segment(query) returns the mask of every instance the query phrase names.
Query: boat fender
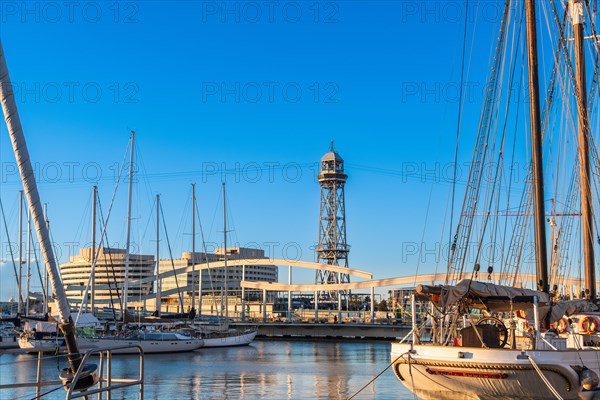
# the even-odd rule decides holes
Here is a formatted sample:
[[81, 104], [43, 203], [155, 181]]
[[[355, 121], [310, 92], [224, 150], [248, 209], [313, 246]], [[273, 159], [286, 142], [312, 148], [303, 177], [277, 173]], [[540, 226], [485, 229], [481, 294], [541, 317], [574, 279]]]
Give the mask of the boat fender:
[[560, 334], [564, 333], [567, 329], [569, 325], [568, 321], [566, 317], [563, 317], [562, 319], [558, 321], [557, 326], [557, 332]]
[[600, 383], [600, 379], [597, 374], [593, 371], [584, 366], [582, 370], [579, 373], [580, 383], [582, 388], [586, 390], [593, 390], [598, 387]]
[[579, 326], [580, 331], [585, 334], [592, 334], [597, 331], [598, 326], [598, 322], [594, 317], [586, 316], [581, 319]]

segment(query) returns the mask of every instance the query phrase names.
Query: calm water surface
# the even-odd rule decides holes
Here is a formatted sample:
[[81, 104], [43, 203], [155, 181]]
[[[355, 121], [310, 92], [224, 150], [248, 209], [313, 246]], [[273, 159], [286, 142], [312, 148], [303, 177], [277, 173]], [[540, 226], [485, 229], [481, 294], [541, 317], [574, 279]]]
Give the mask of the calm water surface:
[[[389, 343], [310, 341], [256, 341], [247, 347], [202, 349], [195, 352], [146, 356], [144, 399], [191, 399], [347, 399], [388, 365], [390, 361], [390, 347]], [[36, 356], [5, 354], [0, 357], [0, 384], [35, 380]], [[385, 373], [354, 399], [415, 399], [395, 377], [389, 368]], [[138, 361], [134, 356], [115, 356], [113, 367], [115, 377], [134, 377], [138, 370]], [[31, 399], [35, 397], [35, 389], [19, 390], [0, 390], [0, 399]], [[44, 379], [57, 380], [58, 369], [65, 365], [54, 360], [45, 364]], [[113, 399], [136, 399], [136, 392], [131, 391], [113, 393]], [[42, 397], [46, 399], [64, 399], [64, 391], [60, 390]], [[49, 387], [42, 390], [47, 391], [54, 387]]]

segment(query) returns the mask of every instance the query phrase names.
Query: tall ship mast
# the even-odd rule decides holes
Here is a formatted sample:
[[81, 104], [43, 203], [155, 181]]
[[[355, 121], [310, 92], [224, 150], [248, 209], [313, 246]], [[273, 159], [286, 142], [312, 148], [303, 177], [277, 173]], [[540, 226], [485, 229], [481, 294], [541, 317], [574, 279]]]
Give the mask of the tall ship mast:
[[[411, 300], [413, 319], [411, 335], [392, 345], [391, 357], [394, 372], [400, 381], [420, 399], [547, 399], [590, 399], [600, 397], [600, 365], [597, 359], [600, 348], [600, 334], [597, 330], [600, 319], [598, 308], [591, 300], [596, 300], [594, 261], [594, 217], [592, 203], [591, 152], [595, 152], [589, 135], [588, 96], [586, 85], [583, 18], [586, 13], [593, 19], [589, 4], [583, 0], [569, 0], [564, 14], [572, 24], [575, 73], [567, 75], [567, 81], [575, 94], [577, 106], [577, 133], [566, 132], [578, 138], [575, 162], [579, 162], [583, 265], [585, 280], [585, 299], [571, 300], [561, 297], [549, 278], [547, 251], [543, 152], [542, 143], [551, 102], [556, 97], [552, 91], [560, 58], [569, 71], [573, 70], [563, 27], [559, 29], [561, 37], [546, 101], [546, 108], [541, 111], [536, 15], [535, 0], [506, 1], [504, 5], [501, 28], [487, 91], [503, 98], [485, 98], [475, 152], [459, 225], [451, 250], [452, 254], [446, 285], [417, 285]], [[481, 244], [487, 239], [501, 249], [505, 242], [488, 227], [493, 204], [499, 204], [498, 190], [493, 181], [485, 191], [480, 191], [483, 163], [486, 155], [493, 156], [494, 140], [490, 117], [516, 115], [510, 111], [513, 73], [503, 76], [508, 28], [520, 33], [521, 10], [525, 11], [526, 46], [512, 54], [512, 65], [526, 56], [531, 160], [530, 176], [523, 191], [521, 207], [532, 199], [533, 238], [535, 253], [536, 289], [528, 289], [521, 286], [503, 286], [495, 282], [493, 265], [489, 265], [487, 278], [480, 276]], [[474, 237], [477, 251], [471, 274], [464, 269], [470, 265], [465, 248]], [[522, 219], [515, 227], [509, 244], [523, 243]], [[416, 319], [417, 301], [424, 303], [425, 315], [421, 324]], [[426, 322], [431, 325], [430, 343], [425, 343]], [[524, 263], [523, 258], [516, 258], [515, 277]], [[503, 136], [508, 128], [503, 120], [497, 133]], [[506, 263], [514, 261], [501, 258], [500, 267], [506, 272]], [[502, 91], [503, 79], [508, 80], [509, 89]], [[484, 215], [479, 226], [475, 221], [476, 215]], [[497, 157], [501, 160], [504, 150], [502, 146]], [[569, 202], [577, 194], [569, 192]], [[557, 2], [543, 3], [555, 7]], [[501, 100], [506, 109], [497, 106]]]

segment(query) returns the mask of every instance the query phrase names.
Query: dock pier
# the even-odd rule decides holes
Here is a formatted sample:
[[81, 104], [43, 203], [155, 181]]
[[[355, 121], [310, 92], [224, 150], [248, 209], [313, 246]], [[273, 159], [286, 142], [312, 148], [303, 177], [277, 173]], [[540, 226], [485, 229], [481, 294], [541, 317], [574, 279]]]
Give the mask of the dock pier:
[[392, 341], [401, 339], [409, 333], [411, 329], [410, 325], [402, 324], [395, 325], [391, 324], [339, 323], [301, 323], [277, 322], [243, 323], [239, 322], [231, 325], [243, 327], [258, 326], [257, 338], [316, 339], [357, 339], [388, 340]]

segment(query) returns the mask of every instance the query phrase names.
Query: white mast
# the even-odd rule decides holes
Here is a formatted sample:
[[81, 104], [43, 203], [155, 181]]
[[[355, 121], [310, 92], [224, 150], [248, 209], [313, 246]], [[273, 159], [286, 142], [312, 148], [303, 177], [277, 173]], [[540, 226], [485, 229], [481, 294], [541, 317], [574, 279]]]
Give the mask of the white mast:
[[26, 284], [26, 289], [25, 312], [26, 317], [29, 315], [30, 301], [29, 296], [30, 298], [31, 266], [31, 243], [32, 239], [31, 234], [31, 215], [29, 212], [27, 215], [27, 248], [26, 269], [26, 273], [27, 277]]
[[22, 225], [23, 215], [23, 190], [19, 190], [19, 208], [18, 237], [19, 235], [18, 244], [18, 306], [18, 314], [22, 313], [23, 300], [22, 299], [22, 271], [23, 267], [22, 252], [22, 241], [23, 229]]
[[129, 179], [128, 205], [127, 222], [125, 257], [125, 267], [124, 286], [123, 301], [122, 299], [123, 307], [123, 322], [126, 322], [127, 304], [128, 300], [129, 282], [130, 247], [130, 230], [131, 220], [132, 198], [133, 171], [134, 165], [134, 140], [135, 132], [131, 131], [131, 141]]
[[158, 193], [156, 196], [156, 273], [157, 278], [156, 281], [156, 297], [155, 304], [156, 316], [159, 317], [161, 316], [161, 312], [162, 282], [160, 278], [159, 262], [160, 234], [160, 196]]
[[[45, 273], [45, 280], [44, 287], [45, 291], [44, 296], [44, 307], [43, 311], [46, 315], [49, 311], [49, 275], [47, 271]], [[48, 231], [49, 232], [50, 232], [48, 215], [47, 204], [48, 203], [44, 203], [44, 218]]]
[[225, 297], [225, 314], [227, 325], [229, 321], [228, 316], [228, 278], [227, 255], [227, 226], [226, 205], [226, 201], [225, 182], [222, 183], [223, 193], [223, 215], [224, 225], [223, 223], [224, 229], [224, 275]]
[[[193, 308], [195, 304], [195, 290], [194, 286], [195, 270], [195, 184], [191, 183], [192, 191], [192, 216], [191, 214], [192, 222], [192, 254], [191, 256], [192, 268], [191, 297], [191, 308]], [[200, 273], [201, 275], [201, 270]], [[199, 296], [200, 298], [200, 293]]]
[[[92, 194], [92, 219], [91, 230], [92, 228], [91, 237], [91, 252], [90, 267], [95, 264], [96, 242], [96, 213], [97, 191], [97, 185], [94, 184]], [[95, 271], [91, 276], [91, 284], [90, 282], [91, 290], [91, 302], [90, 300], [91, 312], [94, 313], [95, 311]]]

